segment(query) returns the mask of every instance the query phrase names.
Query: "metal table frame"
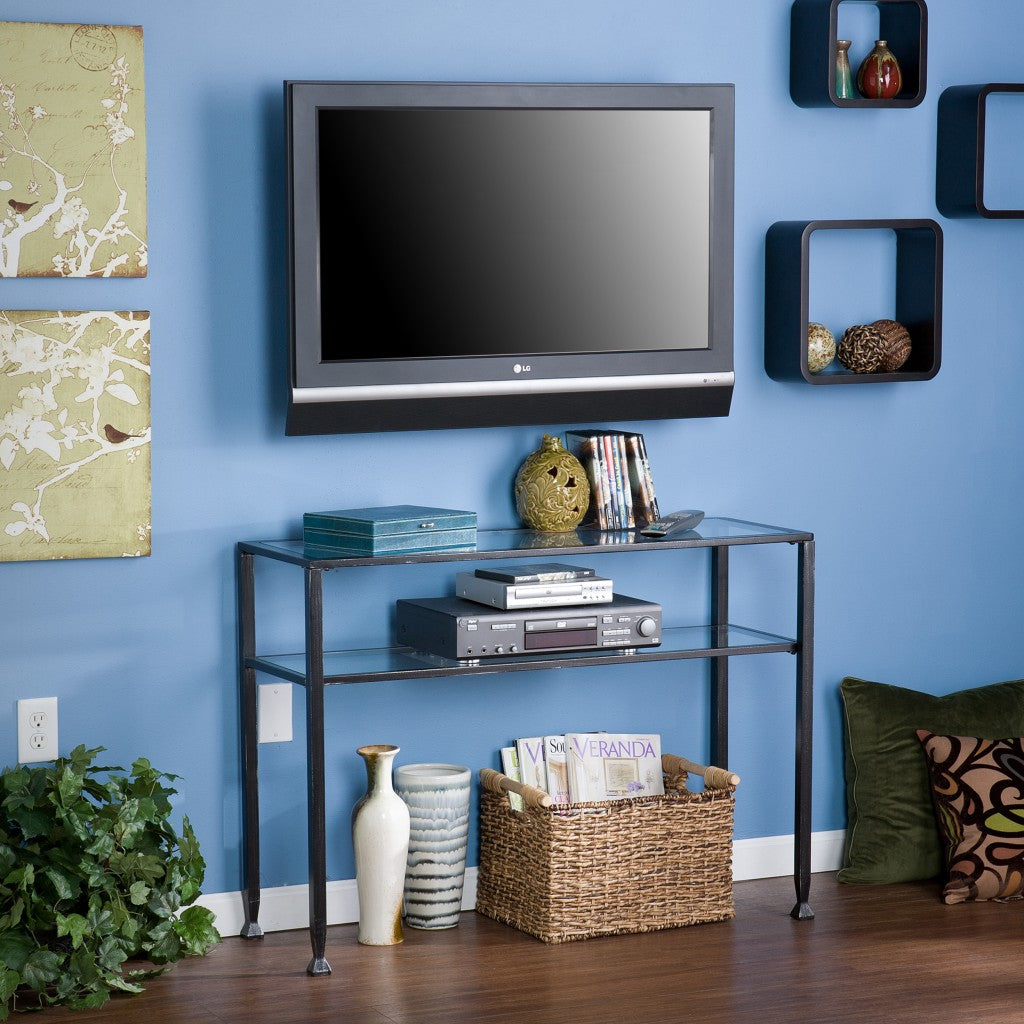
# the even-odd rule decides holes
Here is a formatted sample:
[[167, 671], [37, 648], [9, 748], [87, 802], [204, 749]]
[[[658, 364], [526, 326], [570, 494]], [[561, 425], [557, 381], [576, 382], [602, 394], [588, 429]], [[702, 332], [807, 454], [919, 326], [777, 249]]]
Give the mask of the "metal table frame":
[[[243, 938], [263, 937], [259, 923], [260, 881], [257, 700], [257, 672], [304, 685], [307, 755], [309, 914], [312, 958], [306, 970], [314, 976], [331, 972], [326, 956], [326, 875], [324, 687], [332, 684], [532, 670], [549, 668], [699, 658], [711, 662], [711, 763], [728, 768], [729, 658], [737, 655], [784, 652], [796, 655], [794, 882], [797, 899], [790, 916], [802, 920], [814, 917], [810, 906], [811, 766], [813, 706], [814, 575], [814, 537], [809, 533], [726, 518], [711, 518], [677, 538], [650, 540], [635, 533], [611, 534], [577, 530], [582, 546], [549, 547], [550, 538], [527, 531], [480, 531], [476, 550], [323, 559], [305, 557], [301, 541], [239, 542], [236, 553], [243, 802]], [[589, 553], [642, 552], [681, 548], [710, 548], [711, 623], [703, 627], [684, 627], [675, 642], [636, 651], [622, 649], [499, 658], [470, 663], [425, 657], [399, 647], [376, 652], [324, 652], [323, 573], [359, 565], [379, 566], [444, 561], [463, 562], [545, 556], [584, 556]], [[784, 542], [798, 547], [796, 637], [791, 639], [737, 626], [729, 623], [729, 564], [731, 547]], [[254, 562], [257, 555], [296, 565], [303, 569], [305, 586], [305, 657], [257, 655]], [[687, 630], [706, 638], [705, 644], [687, 639]], [[366, 654], [378, 658], [367, 667]], [[347, 664], [346, 656], [361, 655]], [[674, 630], [665, 629], [666, 642]]]

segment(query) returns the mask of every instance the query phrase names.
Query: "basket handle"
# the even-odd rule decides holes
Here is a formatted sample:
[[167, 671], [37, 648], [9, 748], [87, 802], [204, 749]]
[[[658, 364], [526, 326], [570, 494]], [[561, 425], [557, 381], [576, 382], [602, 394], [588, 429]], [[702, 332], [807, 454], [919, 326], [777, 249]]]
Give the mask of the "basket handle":
[[662, 754], [662, 760], [663, 770], [670, 775], [677, 775], [683, 772], [702, 775], [707, 786], [714, 789], [724, 789], [738, 786], [740, 782], [740, 776], [725, 769], [712, 766], [703, 766], [673, 754]]
[[500, 772], [489, 768], [482, 768], [479, 773], [481, 784], [493, 792], [504, 795], [510, 791], [516, 793], [522, 797], [527, 806], [539, 808], [547, 808], [553, 805], [553, 800], [549, 794], [535, 787], [514, 780]]

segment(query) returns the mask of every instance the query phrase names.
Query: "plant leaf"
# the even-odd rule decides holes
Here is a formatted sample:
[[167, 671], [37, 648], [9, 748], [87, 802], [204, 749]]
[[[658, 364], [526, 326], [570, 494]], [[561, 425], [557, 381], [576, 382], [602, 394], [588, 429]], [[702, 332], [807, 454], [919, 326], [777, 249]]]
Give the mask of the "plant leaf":
[[108, 859], [115, 849], [115, 842], [113, 837], [108, 831], [97, 835], [93, 842], [85, 848], [85, 853], [97, 858], [102, 861]]
[[214, 924], [214, 914], [207, 907], [191, 906], [184, 910], [173, 926], [180, 939], [186, 952], [191, 955], [203, 955], [209, 948], [220, 940], [220, 935]]
[[25, 839], [29, 840], [41, 836], [48, 835], [53, 824], [53, 817], [48, 811], [36, 809], [30, 806], [24, 806], [9, 813], [10, 820], [18, 825]]
[[18, 887], [26, 891], [31, 888], [34, 883], [35, 877], [34, 869], [32, 863], [28, 863], [10, 872], [4, 879], [5, 884]]
[[42, 991], [59, 977], [64, 960], [62, 955], [50, 950], [38, 949], [29, 956], [21, 970], [22, 983], [38, 991]]
[[114, 937], [107, 937], [100, 945], [96, 955], [97, 961], [101, 967], [111, 970], [117, 970], [127, 957]]
[[62, 900], [72, 899], [75, 895], [75, 891], [69, 879], [60, 871], [52, 867], [45, 870], [44, 873], [53, 886], [58, 898]]
[[75, 981], [77, 991], [90, 990], [100, 984], [100, 976], [92, 949], [87, 942], [73, 952], [68, 963], [68, 973]]
[[6, 968], [0, 969], [0, 1002], [5, 1003], [14, 993], [21, 983], [21, 979], [20, 975], [17, 971]]
[[137, 994], [144, 991], [144, 987], [141, 983], [130, 981], [122, 975], [110, 975], [107, 980], [111, 987], [128, 993]]
[[148, 909], [158, 918], [169, 919], [173, 917], [180, 908], [180, 900], [174, 891], [168, 892], [154, 892], [147, 905]]
[[0, 918], [0, 928], [4, 929], [13, 928], [18, 924], [22, 917], [25, 905], [23, 898], [19, 897], [10, 904], [10, 910]]
[[66, 807], [72, 805], [81, 794], [82, 790], [83, 777], [74, 771], [72, 767], [66, 765], [59, 774], [58, 791], [61, 804]]
[[73, 1009], [82, 1009], [97, 1008], [105, 1004], [110, 998], [108, 991], [104, 988], [90, 993], [80, 998], [68, 1000], [67, 1005]]
[[87, 920], [92, 932], [98, 935], [107, 935], [114, 929], [114, 916], [108, 906], [100, 906], [95, 893], [91, 899]]
[[61, 937], [67, 935], [71, 937], [73, 949], [78, 949], [88, 928], [88, 921], [82, 916], [78, 914], [63, 915], [58, 913], [56, 917], [57, 927], [57, 936]]
[[169, 924], [164, 935], [148, 950], [148, 957], [153, 963], [160, 964], [178, 959], [181, 954], [182, 945], [178, 935]]
[[142, 880], [133, 883], [129, 889], [129, 897], [132, 904], [136, 906], [142, 906], [146, 904], [151, 890]]
[[31, 954], [37, 948], [36, 944], [30, 936], [21, 931], [8, 930], [0, 933], [0, 963], [16, 971], [20, 971]]

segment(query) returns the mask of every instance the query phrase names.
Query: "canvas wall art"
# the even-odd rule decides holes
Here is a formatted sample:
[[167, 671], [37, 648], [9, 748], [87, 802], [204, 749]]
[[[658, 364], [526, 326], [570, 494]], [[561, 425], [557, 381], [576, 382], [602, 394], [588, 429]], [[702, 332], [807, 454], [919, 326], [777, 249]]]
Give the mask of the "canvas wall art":
[[143, 38], [141, 27], [10, 22], [0, 24], [0, 277], [142, 277], [148, 273]]
[[0, 311], [0, 561], [141, 556], [150, 555], [151, 511], [150, 412], [150, 316], [148, 312]]

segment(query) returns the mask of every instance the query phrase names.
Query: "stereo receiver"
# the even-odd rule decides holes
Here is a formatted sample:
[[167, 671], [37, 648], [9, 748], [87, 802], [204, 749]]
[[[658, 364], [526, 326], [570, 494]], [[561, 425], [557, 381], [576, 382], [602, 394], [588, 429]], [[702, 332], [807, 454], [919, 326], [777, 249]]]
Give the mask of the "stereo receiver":
[[397, 642], [404, 646], [453, 659], [474, 659], [536, 653], [655, 646], [661, 643], [662, 610], [659, 604], [616, 594], [610, 602], [592, 610], [574, 607], [498, 610], [456, 597], [403, 599], [396, 602]]

